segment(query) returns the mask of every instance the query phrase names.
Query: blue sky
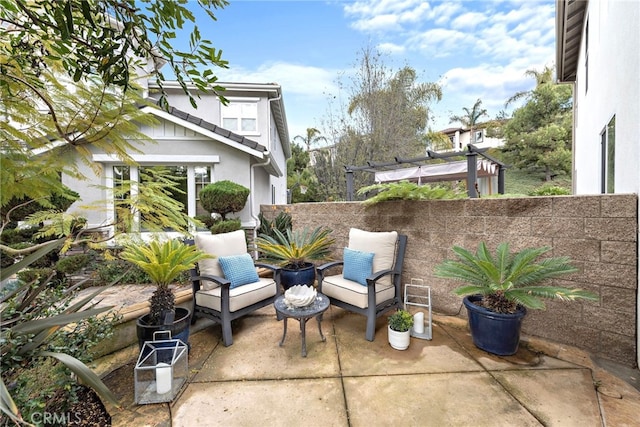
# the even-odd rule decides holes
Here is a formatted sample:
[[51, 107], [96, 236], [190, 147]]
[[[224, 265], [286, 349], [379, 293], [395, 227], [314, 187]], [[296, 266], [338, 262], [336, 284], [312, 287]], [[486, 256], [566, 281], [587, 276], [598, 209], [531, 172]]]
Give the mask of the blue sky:
[[431, 105], [434, 115], [430, 125], [435, 131], [453, 126], [448, 119], [451, 114], [463, 114], [463, 107], [471, 108], [479, 97], [492, 118], [503, 109], [505, 100], [518, 91], [531, 89], [535, 82], [524, 74], [527, 69], [542, 70], [545, 65], [553, 65], [555, 54], [555, 6], [553, 0], [489, 1], [451, 0], [443, 1], [394, 0], [327, 1], [309, 0], [272, 1], [268, 0], [231, 0], [230, 4], [216, 13], [217, 22], [199, 26], [203, 37], [212, 41], [229, 63], [230, 70], [217, 69], [216, 73], [224, 82], [279, 83], [282, 87], [291, 138], [304, 134], [307, 127], [316, 127], [328, 136], [324, 126], [329, 109], [336, 111], [335, 99], [346, 99], [348, 93], [340, 92], [338, 81], [346, 82], [355, 71], [359, 53], [368, 46], [374, 47], [384, 54], [383, 61], [387, 67], [397, 70], [406, 65], [416, 69], [419, 81], [441, 83], [443, 90], [443, 100]]

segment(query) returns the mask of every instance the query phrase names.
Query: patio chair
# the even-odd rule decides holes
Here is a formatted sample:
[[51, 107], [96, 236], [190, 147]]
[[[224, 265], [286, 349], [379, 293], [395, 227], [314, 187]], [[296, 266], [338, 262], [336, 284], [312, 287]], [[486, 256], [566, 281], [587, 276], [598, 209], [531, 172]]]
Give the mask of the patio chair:
[[[223, 341], [224, 346], [231, 346], [233, 342], [231, 322], [256, 310], [271, 304], [280, 293], [279, 274], [280, 268], [267, 264], [254, 262], [247, 250], [246, 237], [243, 229], [228, 233], [205, 235], [196, 234], [195, 243], [197, 247], [207, 253], [215, 256], [215, 258], [201, 260], [191, 272], [191, 278], [193, 293], [193, 313], [191, 323], [195, 323], [196, 317], [205, 317], [221, 324]], [[256, 267], [265, 268], [273, 272], [273, 278], [259, 277]]]
[[[358, 313], [367, 317], [366, 332], [365, 338], [369, 341], [373, 341], [375, 336], [376, 319], [384, 313], [390, 310], [402, 307], [401, 288], [401, 275], [408, 236], [399, 234], [395, 231], [387, 232], [371, 232], [352, 228], [349, 233], [348, 247], [344, 249], [343, 261], [336, 261], [325, 264], [318, 267], [318, 291], [329, 297], [331, 304], [352, 312]], [[342, 265], [342, 274], [328, 275], [328, 269]]]

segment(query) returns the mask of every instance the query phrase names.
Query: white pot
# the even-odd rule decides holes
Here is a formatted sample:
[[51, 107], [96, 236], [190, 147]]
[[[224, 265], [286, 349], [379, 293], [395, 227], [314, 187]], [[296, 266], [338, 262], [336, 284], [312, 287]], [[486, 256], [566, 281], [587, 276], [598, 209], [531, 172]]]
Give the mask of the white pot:
[[393, 330], [388, 325], [388, 337], [389, 343], [394, 349], [401, 350], [405, 350], [409, 347], [410, 341], [410, 331], [400, 332]]

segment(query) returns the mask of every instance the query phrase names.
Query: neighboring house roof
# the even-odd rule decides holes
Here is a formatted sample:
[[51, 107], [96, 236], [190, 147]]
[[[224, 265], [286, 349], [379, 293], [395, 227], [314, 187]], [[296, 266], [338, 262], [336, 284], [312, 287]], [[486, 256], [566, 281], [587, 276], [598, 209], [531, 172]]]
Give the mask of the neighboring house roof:
[[275, 176], [284, 176], [282, 172], [266, 147], [250, 139], [232, 132], [200, 118], [180, 110], [171, 106], [168, 112], [157, 107], [150, 106], [142, 107], [142, 111], [172, 122], [201, 134], [232, 146], [257, 158], [262, 159], [268, 156], [271, 160], [265, 167], [268, 172]]
[[446, 135], [453, 134], [458, 131], [463, 132], [465, 131], [465, 129], [458, 127], [460, 128], [448, 128], [437, 132], [442, 133]]
[[576, 79], [578, 61], [583, 33], [584, 22], [586, 9], [588, 4], [588, 0], [556, 0], [556, 59], [557, 77], [558, 81], [564, 82], [575, 81]]

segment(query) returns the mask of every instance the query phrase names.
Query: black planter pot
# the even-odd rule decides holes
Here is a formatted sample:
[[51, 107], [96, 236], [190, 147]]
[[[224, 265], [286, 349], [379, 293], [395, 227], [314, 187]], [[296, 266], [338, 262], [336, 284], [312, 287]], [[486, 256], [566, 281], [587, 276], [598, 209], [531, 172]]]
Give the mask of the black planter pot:
[[[149, 325], [148, 322], [149, 314], [145, 315], [138, 318], [136, 322], [136, 328], [139, 346], [141, 350], [145, 341], [153, 341], [154, 332], [166, 330], [171, 332], [171, 339], [179, 339], [188, 345], [190, 320], [191, 316], [191, 311], [186, 308], [176, 307], [175, 312], [175, 319], [172, 325], [167, 326], [161, 325]], [[167, 339], [163, 337], [157, 339]]]
[[315, 281], [316, 273], [315, 265], [311, 263], [306, 263], [305, 267], [294, 269], [285, 267], [280, 270], [280, 278], [281, 284], [285, 290], [295, 285], [306, 285], [313, 286]]
[[500, 355], [514, 355], [517, 351], [520, 338], [520, 332], [522, 320], [526, 313], [525, 307], [519, 307], [517, 312], [513, 314], [509, 314], [495, 313], [473, 303], [482, 299], [480, 295], [466, 296], [463, 301], [468, 313], [469, 325], [474, 345], [481, 349], [493, 354]]

